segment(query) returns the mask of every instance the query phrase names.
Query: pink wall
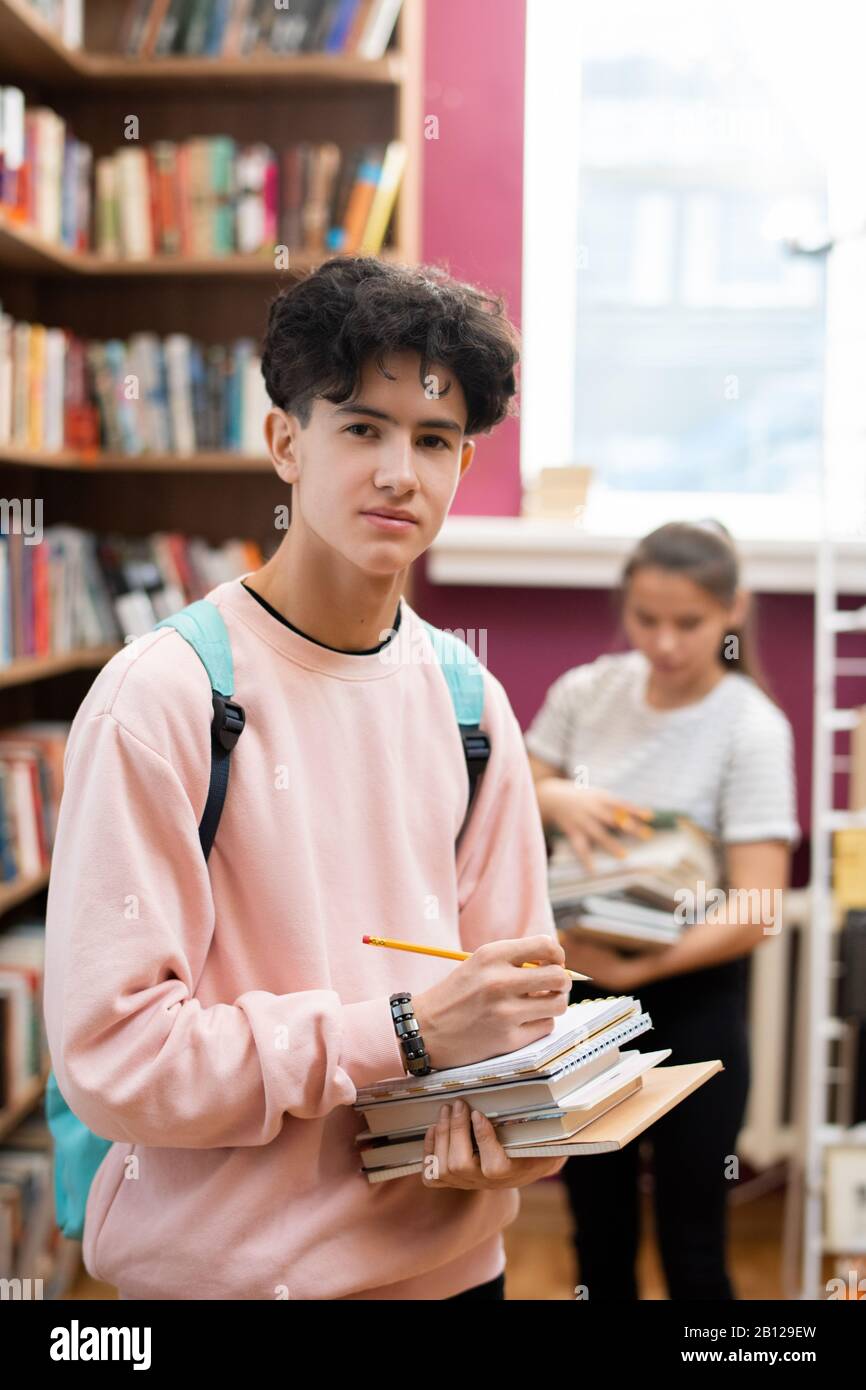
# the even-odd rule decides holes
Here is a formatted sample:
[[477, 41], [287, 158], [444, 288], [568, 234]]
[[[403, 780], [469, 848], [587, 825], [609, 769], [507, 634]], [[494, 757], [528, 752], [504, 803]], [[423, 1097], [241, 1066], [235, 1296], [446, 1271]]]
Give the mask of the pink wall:
[[[446, 265], [456, 277], [470, 280], [504, 295], [511, 318], [519, 325], [521, 308], [524, 0], [428, 0], [425, 113], [440, 116], [440, 139], [425, 144], [423, 250], [425, 260]], [[596, 591], [430, 586], [420, 565], [416, 577], [415, 604], [431, 622], [454, 629], [483, 628], [487, 631], [487, 664], [505, 685], [521, 725], [526, 728], [552, 680], [564, 670], [619, 645], [609, 594]], [[812, 685], [812, 600], [806, 595], [760, 595], [757, 606], [760, 653], [769, 684], [793, 724], [797, 747], [799, 814], [804, 829], [810, 821]], [[511, 420], [489, 437], [480, 436], [476, 458], [455, 499], [454, 513], [516, 515], [519, 510], [519, 430]], [[839, 694], [866, 701], [866, 683], [842, 682]], [[802, 851], [795, 866], [795, 883], [805, 881], [806, 855]]]
[[[519, 327], [522, 257], [524, 0], [427, 0], [426, 78], [424, 112], [439, 117], [439, 140], [425, 141], [423, 255], [426, 260], [446, 266], [452, 274], [503, 296], [509, 316]], [[516, 419], [507, 421], [489, 437], [480, 436], [475, 461], [462, 482], [453, 507], [455, 513], [515, 515], [520, 510], [519, 431]]]

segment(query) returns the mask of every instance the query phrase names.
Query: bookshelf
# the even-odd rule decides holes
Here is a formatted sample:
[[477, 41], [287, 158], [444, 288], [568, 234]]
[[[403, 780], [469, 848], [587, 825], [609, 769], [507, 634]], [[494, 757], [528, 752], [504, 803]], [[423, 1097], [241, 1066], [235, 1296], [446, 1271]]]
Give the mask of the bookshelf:
[[209, 81], [257, 85], [263, 82], [349, 86], [400, 86], [405, 77], [408, 55], [401, 42], [401, 51], [375, 61], [320, 54], [248, 59], [182, 57], [142, 60], [132, 59], [106, 51], [115, 28], [115, 15], [122, 7], [124, 0], [101, 5], [92, 0], [87, 9], [86, 42], [104, 51], [69, 50], [26, 0], [4, 0], [0, 8], [0, 54], [8, 55], [7, 72], [19, 78], [62, 85], [100, 84], [105, 87], [115, 84], [183, 83], [205, 75]]
[[[280, 148], [280, 130], [291, 131], [290, 141], [334, 141], [344, 149], [399, 137], [408, 147], [409, 158], [383, 256], [415, 262], [420, 253], [420, 159], [422, 144], [422, 58], [424, 0], [404, 0], [393, 48], [378, 61], [320, 53], [243, 58], [177, 57], [130, 59], [113, 50], [126, 4], [115, 0], [85, 0], [84, 48], [70, 50], [26, 0], [0, 0], [0, 82], [21, 85], [28, 102], [52, 106], [99, 157], [123, 145], [124, 121], [131, 112], [139, 118], [141, 144], [226, 133], [240, 142], [266, 141]], [[262, 335], [268, 301], [294, 274], [311, 268], [321, 257], [289, 247], [289, 270], [276, 270], [272, 257], [233, 255], [203, 258], [160, 255], [147, 260], [122, 260], [71, 251], [0, 215], [0, 303], [13, 318], [67, 328], [84, 338], [184, 332], [206, 344]], [[43, 497], [46, 521], [108, 526], [140, 536], [156, 513], [166, 519], [154, 529], [184, 529], [184, 519], [212, 542], [244, 531], [262, 545], [273, 541], [272, 511], [284, 495], [267, 460], [206, 451], [192, 456], [48, 453], [0, 448], [0, 474], [7, 496], [21, 494], [29, 480]], [[228, 511], [212, 493], [203, 509], [207, 475], [219, 476], [223, 485], [232, 473], [244, 480]], [[94, 474], [84, 507], [79, 489], [83, 472]], [[109, 488], [114, 507], [103, 507], [99, 493]], [[157, 506], [139, 505], [142, 493]]]
[[[140, 260], [111, 258], [91, 253], [75, 253], [62, 246], [47, 242], [30, 228], [9, 223], [0, 210], [0, 272], [17, 271], [47, 276], [69, 276], [123, 278], [143, 276], [149, 278], [198, 276], [215, 278], [258, 277], [273, 281], [274, 292], [295, 272], [313, 269], [320, 259], [299, 249], [291, 253], [289, 270], [277, 269], [270, 259], [255, 255], [230, 254], [206, 258], [166, 255]], [[398, 259], [394, 251], [382, 251], [383, 259]]]
[[[75, 671], [98, 669], [120, 649], [120, 644], [104, 644], [97, 647], [78, 648], [55, 655], [20, 657], [0, 668], [0, 690], [27, 685], [31, 681], [43, 680]], [[3, 885], [0, 885], [0, 913], [13, 904], [3, 894]], [[35, 884], [30, 892], [38, 891], [42, 884]]]
[[[19, 85], [28, 103], [52, 107], [99, 158], [124, 144], [124, 122], [131, 112], [139, 118], [141, 145], [226, 134], [243, 143], [335, 142], [344, 149], [401, 139], [409, 156], [383, 256], [412, 263], [420, 258], [420, 167], [423, 129], [422, 82], [424, 0], [404, 0], [393, 49], [379, 61], [312, 53], [294, 57], [129, 59], [111, 50], [126, 0], [86, 0], [84, 49], [70, 50], [25, 0], [0, 0], [0, 85]], [[85, 339], [129, 338], [133, 333], [186, 333], [207, 346], [245, 337], [261, 340], [269, 300], [294, 274], [311, 268], [320, 257], [289, 248], [289, 270], [276, 270], [272, 257], [232, 255], [203, 258], [165, 255], [138, 262], [70, 251], [0, 214], [0, 304], [14, 319], [66, 328]], [[0, 447], [0, 496], [42, 498], [45, 527], [63, 524], [135, 537], [173, 530], [214, 542], [250, 537], [269, 555], [282, 537], [273, 530], [274, 509], [287, 497], [267, 458], [210, 451], [189, 455], [50, 452]], [[112, 644], [44, 657], [22, 657], [0, 668], [0, 728], [30, 719], [71, 719], [101, 665], [120, 648]], [[37, 912], [48, 874], [0, 885], [0, 932], [14, 907]], [[40, 1101], [46, 1076], [0, 1118], [0, 1139]]]
[[70, 450], [55, 452], [38, 452], [0, 446], [0, 464], [25, 466], [34, 468], [76, 470], [87, 472], [112, 471], [146, 472], [151, 471], [264, 473], [270, 476], [273, 466], [264, 453], [260, 456], [249, 456], [227, 451], [200, 452], [189, 455], [165, 454], [144, 454], [130, 455], [101, 451], [91, 454], [80, 454]]

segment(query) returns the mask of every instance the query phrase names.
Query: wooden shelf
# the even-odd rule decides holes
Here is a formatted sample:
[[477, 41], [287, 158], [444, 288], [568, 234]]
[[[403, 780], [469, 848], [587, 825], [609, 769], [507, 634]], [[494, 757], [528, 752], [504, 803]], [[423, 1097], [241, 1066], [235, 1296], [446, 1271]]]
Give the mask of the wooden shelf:
[[43, 889], [48, 883], [50, 870], [46, 868], [38, 874], [26, 877], [22, 877], [0, 884], [0, 914], [4, 913]]
[[[163, 255], [144, 260], [107, 258], [91, 252], [74, 252], [59, 244], [47, 241], [27, 226], [11, 222], [0, 213], [0, 267], [43, 275], [72, 275], [108, 278], [144, 277], [151, 278], [172, 277], [264, 278], [276, 280], [312, 269], [334, 252], [319, 253], [303, 250], [289, 251], [289, 268], [276, 269], [271, 258], [257, 255], [230, 254], [205, 258]], [[393, 248], [386, 248], [377, 254], [384, 259], [401, 260], [400, 252]]]
[[0, 668], [0, 689], [48, 678], [74, 670], [101, 667], [121, 648], [121, 644], [111, 643], [89, 648], [76, 648], [71, 651], [52, 655], [18, 657]]
[[375, 86], [396, 87], [402, 80], [404, 65], [400, 54], [389, 55], [380, 60], [368, 60], [336, 55], [311, 53], [294, 56], [253, 58], [183, 57], [143, 60], [108, 55], [90, 54], [83, 58], [84, 77], [107, 85], [132, 83], [137, 87], [178, 82], [189, 83], [199, 79], [242, 87], [269, 84], [333, 86]]
[[32, 1079], [22, 1093], [12, 1105], [0, 1110], [0, 1141], [12, 1131], [27, 1115], [34, 1107], [40, 1099], [45, 1087], [49, 1073], [47, 1068], [41, 1075]]
[[7, 81], [7, 70], [14, 71], [16, 75], [42, 81], [63, 82], [81, 79], [80, 55], [66, 46], [52, 29], [25, 0], [0, 0], [0, 52], [3, 56], [3, 82]]
[[82, 258], [64, 247], [47, 242], [27, 226], [11, 223], [0, 210], [0, 266], [18, 271], [55, 274], [80, 271]]
[[267, 456], [252, 456], [226, 451], [202, 452], [187, 456], [172, 454], [148, 454], [130, 455], [105, 452], [89, 455], [70, 450], [57, 452], [33, 451], [9, 445], [0, 447], [0, 464], [60, 470], [79, 470], [84, 472], [117, 471], [142, 472], [152, 471], [185, 473], [189, 472], [270, 473], [273, 466]]
[[[73, 275], [105, 278], [134, 277], [160, 278], [164, 277], [271, 278], [276, 280], [312, 269], [335, 252], [320, 253], [303, 250], [289, 251], [290, 266], [285, 269], [277, 269], [270, 258], [256, 255], [230, 254], [206, 258], [163, 255], [144, 260], [114, 259], [91, 253], [74, 252], [61, 245], [46, 241], [26, 225], [10, 223], [0, 212], [0, 267], [43, 275]], [[397, 248], [384, 248], [376, 255], [385, 260], [405, 259]]]
[[[397, 86], [403, 81], [405, 66], [401, 53], [394, 53], [374, 61], [348, 56], [317, 53], [257, 58], [180, 57], [146, 60], [68, 48], [25, 0], [0, 0], [0, 52], [3, 56], [3, 81], [12, 71], [17, 77], [68, 86], [98, 83], [107, 86], [189, 83], [188, 95], [196, 95], [195, 78], [252, 89], [265, 84], [336, 86]], [[207, 96], [207, 87], [198, 94]]]

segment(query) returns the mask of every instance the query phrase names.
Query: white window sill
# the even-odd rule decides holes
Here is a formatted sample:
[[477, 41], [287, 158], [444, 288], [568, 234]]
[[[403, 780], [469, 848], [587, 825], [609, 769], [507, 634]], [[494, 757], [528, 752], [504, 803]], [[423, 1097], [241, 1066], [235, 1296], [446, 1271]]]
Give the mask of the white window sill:
[[[648, 524], [628, 535], [565, 520], [539, 520], [520, 517], [448, 516], [428, 555], [427, 572], [430, 582], [441, 585], [473, 585], [505, 587], [586, 588], [610, 589], [617, 585], [624, 560]], [[744, 586], [761, 593], [811, 593], [816, 588], [818, 543], [814, 536], [793, 536], [781, 540], [738, 535], [737, 542], [742, 561], [742, 577]], [[866, 537], [848, 538], [834, 545], [836, 589], [841, 593], [866, 594]]]

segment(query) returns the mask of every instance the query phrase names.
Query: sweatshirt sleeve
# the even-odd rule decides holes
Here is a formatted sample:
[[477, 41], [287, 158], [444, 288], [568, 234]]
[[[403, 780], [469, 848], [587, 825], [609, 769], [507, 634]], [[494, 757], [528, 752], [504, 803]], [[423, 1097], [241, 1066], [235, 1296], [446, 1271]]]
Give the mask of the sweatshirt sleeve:
[[52, 1064], [62, 1094], [75, 1114], [101, 1138], [154, 1146], [199, 1148], [265, 1145], [279, 1133], [285, 1116], [318, 1117], [355, 1101], [358, 1088], [405, 1071], [386, 996], [344, 1005], [335, 991], [324, 989], [278, 995], [251, 989], [230, 1002], [204, 1007], [194, 996], [214, 932], [215, 913], [210, 881], [198, 837], [198, 816], [171, 762], [104, 711], [72, 725], [49, 889], [46, 928], [45, 1019]]
[[534, 717], [524, 737], [525, 746], [534, 756], [558, 769], [561, 774], [567, 775], [579, 710], [584, 707], [587, 667], [578, 667], [567, 671], [558, 677], [549, 687], [542, 705]]
[[543, 934], [557, 936], [547, 890], [547, 858], [541, 819], [522, 732], [501, 683], [485, 668], [485, 707], [481, 728], [489, 734], [492, 754], [480, 781], [467, 828], [459, 847], [457, 861], [461, 942], [469, 951], [488, 941]]

